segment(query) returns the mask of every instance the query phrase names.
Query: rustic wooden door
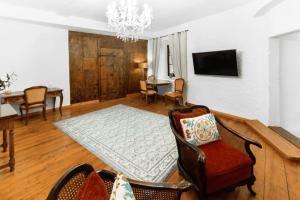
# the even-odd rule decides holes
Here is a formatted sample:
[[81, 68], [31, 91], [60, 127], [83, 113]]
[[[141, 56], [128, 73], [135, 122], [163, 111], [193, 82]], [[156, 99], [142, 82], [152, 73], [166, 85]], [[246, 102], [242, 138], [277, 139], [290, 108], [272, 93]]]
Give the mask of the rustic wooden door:
[[99, 76], [100, 80], [99, 84], [100, 92], [100, 100], [106, 100], [118, 98], [125, 97], [127, 93], [126, 84], [126, 69], [124, 61], [124, 53], [122, 49], [102, 48], [100, 49]]

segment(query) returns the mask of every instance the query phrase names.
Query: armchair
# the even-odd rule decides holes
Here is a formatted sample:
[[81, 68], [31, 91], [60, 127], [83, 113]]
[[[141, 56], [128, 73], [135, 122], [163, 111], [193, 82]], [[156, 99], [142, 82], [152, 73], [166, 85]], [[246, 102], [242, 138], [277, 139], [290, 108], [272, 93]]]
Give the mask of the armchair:
[[[129, 182], [133, 190], [136, 200], [150, 200], [148, 199], [157, 200], [163, 199], [174, 200], [179, 200], [182, 193], [190, 188], [191, 184], [185, 181], [180, 182], [178, 185], [166, 183], [151, 183], [139, 181], [132, 180], [128, 179]], [[74, 200], [81, 186], [89, 174], [94, 171], [93, 167], [88, 164], [83, 164], [74, 168], [61, 177], [52, 189], [48, 195], [47, 200]], [[116, 175], [115, 173], [105, 170], [101, 170], [97, 172], [102, 179], [104, 183], [108, 193], [110, 195], [112, 190]]]
[[190, 181], [201, 199], [205, 198], [209, 195], [220, 192], [234, 190], [234, 188], [238, 186], [247, 185], [248, 189], [252, 195], [257, 194], [253, 191], [252, 186], [256, 179], [254, 175], [253, 169], [256, 159], [250, 148], [251, 144], [262, 149], [262, 145], [248, 138], [226, 126], [218, 117], [215, 117], [221, 140], [206, 144], [198, 147], [189, 143], [184, 139], [180, 119], [200, 116], [211, 112], [206, 106], [194, 106], [190, 108], [174, 109], [169, 111], [169, 116], [170, 124], [176, 140], [179, 157], [177, 163], [180, 174], [187, 180]]

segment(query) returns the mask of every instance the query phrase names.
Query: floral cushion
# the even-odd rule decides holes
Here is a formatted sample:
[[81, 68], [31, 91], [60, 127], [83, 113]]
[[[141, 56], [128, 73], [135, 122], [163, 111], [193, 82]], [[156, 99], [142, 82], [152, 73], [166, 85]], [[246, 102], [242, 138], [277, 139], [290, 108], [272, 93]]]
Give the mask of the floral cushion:
[[220, 136], [217, 128], [215, 119], [213, 115], [214, 114], [208, 113], [210, 114], [207, 114], [192, 118], [188, 118], [180, 119], [180, 121], [182, 128], [184, 137], [186, 141], [197, 146], [209, 143], [220, 139]]
[[132, 188], [131, 187], [128, 181], [124, 175], [122, 174], [118, 174], [116, 177], [113, 187], [112, 194], [111, 192], [110, 200], [135, 200], [135, 199]]

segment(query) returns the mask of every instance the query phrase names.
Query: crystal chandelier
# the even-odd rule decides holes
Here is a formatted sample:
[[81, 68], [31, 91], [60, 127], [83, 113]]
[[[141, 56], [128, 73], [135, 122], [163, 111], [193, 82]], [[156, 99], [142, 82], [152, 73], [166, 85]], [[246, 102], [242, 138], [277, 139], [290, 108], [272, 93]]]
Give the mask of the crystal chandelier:
[[108, 23], [111, 29], [116, 32], [116, 36], [123, 41], [126, 42], [130, 40], [133, 41], [137, 41], [143, 33], [145, 29], [149, 27], [151, 23], [152, 17], [151, 9], [148, 5], [144, 4], [143, 6], [143, 10], [139, 16], [139, 9], [136, 3], [136, 0], [123, 0], [118, 3], [113, 2], [108, 5], [106, 15], [108, 19]]

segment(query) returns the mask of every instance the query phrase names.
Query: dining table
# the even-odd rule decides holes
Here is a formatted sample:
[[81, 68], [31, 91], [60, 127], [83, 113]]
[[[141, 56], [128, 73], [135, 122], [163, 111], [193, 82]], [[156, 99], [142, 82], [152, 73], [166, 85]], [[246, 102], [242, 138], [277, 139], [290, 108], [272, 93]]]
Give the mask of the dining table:
[[154, 90], [158, 91], [158, 87], [161, 86], [163, 86], [170, 85], [172, 82], [168, 80], [164, 80], [156, 79], [154, 80], [146, 80], [147, 85], [149, 85], [153, 87], [154, 89]]

